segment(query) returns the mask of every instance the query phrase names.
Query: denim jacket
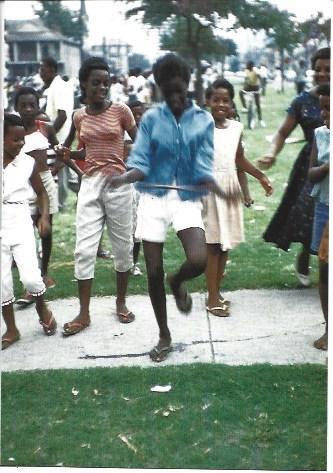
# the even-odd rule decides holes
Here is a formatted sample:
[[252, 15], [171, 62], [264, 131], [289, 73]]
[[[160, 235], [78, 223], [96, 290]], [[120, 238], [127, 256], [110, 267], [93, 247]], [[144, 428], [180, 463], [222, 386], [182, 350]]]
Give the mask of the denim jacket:
[[[127, 167], [140, 170], [144, 175], [144, 179], [135, 185], [140, 192], [146, 192], [158, 196], [165, 195], [169, 190], [163, 189], [145, 188], [142, 184], [162, 184], [193, 185], [214, 179], [212, 170], [213, 154], [214, 121], [210, 114], [191, 102], [183, 113], [178, 123], [167, 104], [164, 102], [147, 111], [142, 118], [134, 144], [127, 162]], [[181, 200], [199, 200], [205, 192], [178, 191]]]

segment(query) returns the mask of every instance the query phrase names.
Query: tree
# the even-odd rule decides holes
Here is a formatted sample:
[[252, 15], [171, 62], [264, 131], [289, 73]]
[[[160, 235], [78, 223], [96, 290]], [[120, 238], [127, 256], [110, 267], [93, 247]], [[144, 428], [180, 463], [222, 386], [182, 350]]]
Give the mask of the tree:
[[50, 1], [38, 0], [39, 5], [38, 7], [34, 7], [34, 11], [41, 19], [45, 25], [51, 29], [59, 32], [65, 36], [81, 43], [83, 38], [87, 33], [87, 27], [84, 15], [82, 15], [82, 2], [81, 5], [81, 10], [73, 11], [62, 5], [61, 1]]
[[[167, 39], [167, 27], [173, 28], [178, 27], [178, 31], [182, 31], [183, 41], [178, 41], [178, 49], [183, 48], [191, 57], [196, 69], [196, 98], [199, 104], [202, 104], [203, 96], [201, 70], [200, 64], [202, 59], [201, 44], [205, 34], [207, 38], [216, 30], [221, 29], [221, 19], [229, 19], [232, 24], [231, 28], [243, 27], [258, 30], [263, 29], [267, 31], [275, 26], [277, 17], [273, 15], [278, 9], [265, 0], [204, 0], [141, 0], [141, 4], [137, 6], [137, 0], [122, 0], [131, 5], [135, 2], [135, 6], [129, 9], [126, 14], [127, 18], [141, 14], [142, 22], [153, 27], [160, 27], [164, 33], [164, 46], [172, 44], [170, 34]], [[175, 18], [182, 18], [181, 22], [175, 25]]]
[[280, 64], [282, 79], [282, 93], [284, 90], [284, 68], [286, 57], [286, 52], [288, 52], [291, 56], [296, 45], [300, 43], [301, 38], [300, 34], [300, 30], [295, 20], [295, 16], [287, 11], [275, 11], [271, 12], [274, 28], [270, 28], [267, 33], [269, 39], [268, 46], [275, 47], [278, 51], [280, 59]]
[[128, 56], [128, 68], [131, 69], [135, 68], [139, 68], [142, 70], [147, 70], [151, 68], [151, 64], [150, 62], [144, 55], [136, 53], [134, 53]]

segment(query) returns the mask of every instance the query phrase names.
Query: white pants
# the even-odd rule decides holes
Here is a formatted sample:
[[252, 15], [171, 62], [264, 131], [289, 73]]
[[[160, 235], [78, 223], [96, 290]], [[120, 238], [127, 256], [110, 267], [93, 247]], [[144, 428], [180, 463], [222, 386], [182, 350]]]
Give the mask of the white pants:
[[13, 287], [12, 270], [12, 261], [15, 260], [19, 272], [20, 280], [28, 292], [34, 296], [42, 295], [46, 290], [38, 265], [38, 261], [32, 221], [31, 224], [26, 226], [24, 230], [24, 239], [20, 242], [12, 244], [6, 239], [2, 242], [1, 259], [1, 271], [2, 293], [2, 306], [12, 304], [15, 300]]
[[113, 190], [107, 184], [105, 176], [99, 175], [95, 176], [83, 176], [78, 197], [76, 220], [75, 274], [76, 279], [80, 280], [93, 279], [98, 245], [103, 231], [104, 223], [106, 223], [114, 257], [114, 269], [119, 272], [126, 272], [132, 267], [133, 263], [132, 251], [133, 247], [132, 222], [133, 190], [131, 185], [125, 185]]

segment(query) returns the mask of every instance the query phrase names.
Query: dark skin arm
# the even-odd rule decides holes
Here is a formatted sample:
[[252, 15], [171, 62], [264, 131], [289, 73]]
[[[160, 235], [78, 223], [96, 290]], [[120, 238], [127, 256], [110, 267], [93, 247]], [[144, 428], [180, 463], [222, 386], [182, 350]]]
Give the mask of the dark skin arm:
[[242, 145], [240, 140], [236, 154], [236, 167], [242, 170], [256, 178], [260, 183], [266, 192], [266, 196], [271, 196], [273, 189], [269, 180], [266, 175], [253, 165], [250, 161], [245, 158]]
[[40, 177], [39, 173], [35, 165], [30, 179], [31, 185], [37, 196], [37, 201], [40, 214], [41, 215], [37, 223], [38, 231], [41, 237], [45, 237], [50, 233], [49, 210], [49, 201], [48, 196]]
[[270, 149], [265, 155], [257, 160], [257, 163], [260, 169], [266, 170], [271, 168], [276, 161], [277, 156], [283, 148], [286, 140], [298, 124], [295, 118], [288, 114], [287, 116], [279, 129], [273, 138]]
[[323, 165], [318, 165], [317, 156], [318, 153], [316, 144], [314, 141], [312, 148], [310, 158], [310, 166], [308, 174], [308, 177], [311, 183], [316, 183], [321, 181], [326, 177], [329, 172], [329, 163], [321, 164]]
[[54, 122], [53, 121], [53, 126], [56, 132], [58, 132], [61, 128], [65, 122], [67, 118], [67, 115], [65, 111], [63, 110], [58, 110], [57, 112], [57, 116]]

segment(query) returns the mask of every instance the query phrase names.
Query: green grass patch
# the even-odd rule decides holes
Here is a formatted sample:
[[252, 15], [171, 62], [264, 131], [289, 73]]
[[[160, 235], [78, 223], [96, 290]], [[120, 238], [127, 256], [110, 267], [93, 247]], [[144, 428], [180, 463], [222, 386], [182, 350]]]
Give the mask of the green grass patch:
[[[249, 186], [256, 205], [264, 206], [266, 210], [244, 209], [246, 241], [230, 252], [230, 261], [227, 267], [227, 277], [224, 282], [224, 290], [236, 290], [242, 288], [293, 288], [298, 286], [293, 267], [299, 244], [292, 245], [290, 252], [286, 253], [263, 241], [262, 235], [280, 201], [292, 166], [303, 143], [286, 144], [279, 155], [276, 165], [266, 173], [273, 182], [274, 192], [272, 197], [266, 198], [260, 185], [249, 175]], [[76, 196], [71, 191], [68, 200], [68, 210], [64, 213], [55, 215], [54, 222], [54, 244], [49, 273], [57, 282], [57, 286], [47, 292], [48, 299], [52, 299], [77, 296], [77, 286], [74, 277], [75, 224]], [[277, 94], [272, 88], [268, 88], [266, 96], [263, 101], [263, 117], [268, 127], [243, 131], [247, 157], [253, 162], [270, 148], [265, 136], [273, 135], [285, 117], [285, 110], [294, 95], [294, 87], [286, 88], [285, 94]], [[93, 295], [114, 295], [116, 291], [114, 271], [112, 261], [97, 259]], [[165, 271], [172, 271], [179, 267], [184, 258], [182, 247], [173, 230], [170, 230], [164, 249]], [[127, 294], [147, 294], [147, 282], [145, 274], [143, 277], [131, 277]], [[204, 276], [194, 280], [189, 286], [191, 290], [202, 292], [206, 290]], [[312, 284], [316, 284], [317, 279], [316, 260], [312, 258]], [[21, 288], [16, 276], [16, 293], [20, 296]], [[105, 234], [103, 246], [112, 250]], [[298, 128], [293, 134], [294, 137], [302, 137], [301, 132]], [[141, 267], [145, 267], [141, 251], [140, 259]], [[246, 116], [242, 114], [241, 118], [245, 124]]]
[[[93, 369], [6, 373], [2, 374], [2, 465], [39, 466], [53, 465], [96, 467], [153, 468], [240, 469], [291, 470], [326, 470], [326, 367], [318, 365], [275, 366], [263, 365], [236, 367], [207, 364], [196, 364], [176, 367]], [[170, 393], [153, 393], [149, 390], [154, 384], [172, 384]], [[74, 386], [79, 393], [75, 396], [71, 393]]]

